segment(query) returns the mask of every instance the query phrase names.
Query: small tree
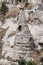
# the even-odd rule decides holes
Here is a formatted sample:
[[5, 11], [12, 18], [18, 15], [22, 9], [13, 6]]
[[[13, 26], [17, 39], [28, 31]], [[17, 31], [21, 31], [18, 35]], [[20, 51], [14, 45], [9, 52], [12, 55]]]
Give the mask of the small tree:
[[6, 6], [5, 2], [2, 2], [2, 4], [0, 10], [1, 14], [5, 15], [8, 11], [8, 7]]
[[43, 65], [43, 62], [40, 64]]
[[41, 57], [40, 62], [43, 62], [43, 57]]
[[21, 65], [26, 65], [26, 61], [23, 59], [19, 59], [18, 64]]
[[27, 64], [28, 65], [36, 65], [36, 63], [32, 61], [28, 61]]
[[26, 7], [30, 4], [28, 2], [25, 2], [25, 7]]
[[2, 17], [2, 23], [4, 21], [4, 17], [8, 11], [8, 7], [7, 7], [5, 2], [2, 2], [2, 4], [0, 8], [0, 12]]

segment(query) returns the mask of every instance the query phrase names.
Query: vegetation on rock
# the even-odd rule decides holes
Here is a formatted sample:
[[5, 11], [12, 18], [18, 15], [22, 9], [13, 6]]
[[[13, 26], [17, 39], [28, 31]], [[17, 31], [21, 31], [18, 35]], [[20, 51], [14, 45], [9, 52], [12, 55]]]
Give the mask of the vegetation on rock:
[[5, 2], [2, 2], [2, 4], [0, 8], [0, 10], [1, 14], [5, 15], [8, 11], [8, 7], [6, 6]]
[[28, 65], [36, 65], [36, 63], [32, 61], [28, 61], [27, 64]]
[[26, 63], [25, 59], [19, 59], [18, 64], [19, 65], [36, 65], [36, 63], [35, 62], [31, 60], [27, 62]]
[[19, 65], [26, 65], [26, 61], [23, 59], [19, 59], [18, 64]]
[[25, 2], [25, 7], [26, 7], [30, 4], [28, 2]]
[[8, 11], [8, 7], [7, 7], [5, 2], [2, 2], [2, 4], [0, 8], [1, 20], [3, 24], [5, 21], [5, 17], [4, 17]]
[[43, 65], [43, 61], [42, 64], [40, 65]]

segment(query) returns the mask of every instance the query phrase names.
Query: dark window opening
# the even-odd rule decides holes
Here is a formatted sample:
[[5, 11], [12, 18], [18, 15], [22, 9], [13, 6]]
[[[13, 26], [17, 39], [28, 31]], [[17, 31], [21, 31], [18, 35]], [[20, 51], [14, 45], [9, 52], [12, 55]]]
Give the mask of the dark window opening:
[[34, 38], [30, 37], [30, 41], [33, 41], [33, 39]]
[[19, 24], [18, 30], [21, 31], [22, 26], [20, 25]]
[[42, 47], [43, 47], [43, 43], [37, 43]]
[[21, 0], [18, 1], [21, 2]]
[[29, 40], [30, 42], [30, 46], [33, 50], [35, 48], [35, 44], [33, 38], [31, 36]]
[[9, 2], [6, 2], [6, 4], [9, 4]]

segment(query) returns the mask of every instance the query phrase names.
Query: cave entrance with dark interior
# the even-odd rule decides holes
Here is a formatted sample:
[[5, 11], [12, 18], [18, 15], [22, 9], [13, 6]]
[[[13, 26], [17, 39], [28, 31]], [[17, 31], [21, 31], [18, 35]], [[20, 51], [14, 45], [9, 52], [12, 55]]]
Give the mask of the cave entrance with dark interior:
[[41, 47], [42, 49], [43, 47], [43, 43], [38, 43]]
[[21, 2], [23, 0], [18, 0]]
[[20, 25], [19, 24], [18, 30], [21, 31], [22, 26]]
[[22, 0], [19, 0], [20, 3]]

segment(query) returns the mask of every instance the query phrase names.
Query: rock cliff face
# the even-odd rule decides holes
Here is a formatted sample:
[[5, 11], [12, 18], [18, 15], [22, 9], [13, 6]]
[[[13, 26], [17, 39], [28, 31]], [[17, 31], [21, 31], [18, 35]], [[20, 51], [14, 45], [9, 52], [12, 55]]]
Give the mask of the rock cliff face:
[[[42, 0], [18, 0], [22, 2], [28, 1], [26, 2], [30, 3], [39, 3], [43, 2]], [[15, 4], [16, 0], [1, 0], [3, 1], [9, 2], [11, 4]], [[0, 0], [0, 2], [2, 1]]]
[[41, 3], [41, 0], [27, 0], [30, 1], [32, 3]]
[[[12, 8], [10, 8], [10, 10], [14, 10], [8, 13], [10, 14], [6, 17], [5, 22], [2, 26], [2, 24], [0, 21], [0, 29], [1, 27], [0, 32], [0, 47], [1, 51], [0, 52], [0, 56], [2, 56], [2, 60], [1, 58], [0, 63], [3, 65], [7, 64], [8, 65], [12, 65], [13, 62], [14, 64], [13, 65], [17, 64], [16, 63], [15, 61], [19, 59], [21, 57], [28, 61], [29, 60], [31, 59], [36, 61], [38, 62], [36, 63], [40, 63], [38, 61], [40, 61], [39, 57], [42, 55], [43, 55], [43, 51], [42, 50], [42, 54], [38, 54], [37, 55], [37, 50], [39, 52], [41, 48], [39, 44], [38, 43], [42, 44], [43, 46], [43, 4], [38, 4], [40, 5], [37, 4], [34, 6], [33, 7], [31, 10], [27, 10], [27, 9], [22, 11], [21, 9], [18, 9], [19, 7], [22, 3], [18, 5], [16, 6], [18, 7]], [[37, 3], [39, 1], [37, 0], [33, 0], [29, 1], [29, 0], [28, 1], [33, 3]], [[12, 0], [8, 0], [10, 3], [8, 6], [8, 8], [10, 4], [11, 6], [12, 7], [11, 3], [13, 2]], [[35, 45], [39, 47], [35, 48]], [[1, 45], [3, 42], [3, 46]], [[26, 1], [28, 0], [26, 0], [24, 0]], [[14, 15], [15, 13], [15, 17]], [[19, 15], [19, 19], [18, 17]], [[33, 40], [34, 38], [34, 42]]]
[[26, 60], [30, 57], [32, 60], [31, 56], [32, 58], [33, 51], [30, 50], [35, 48], [35, 44], [34, 44], [32, 36], [29, 29], [25, 19], [25, 14], [23, 10], [22, 10], [19, 18], [18, 27], [16, 33], [15, 41], [14, 46], [15, 49], [13, 50], [16, 50], [15, 55], [17, 54], [18, 55], [14, 57], [17, 57], [14, 59], [19, 59], [21, 57], [22, 58], [26, 58]]

